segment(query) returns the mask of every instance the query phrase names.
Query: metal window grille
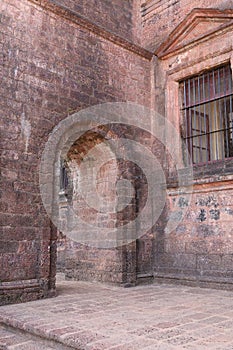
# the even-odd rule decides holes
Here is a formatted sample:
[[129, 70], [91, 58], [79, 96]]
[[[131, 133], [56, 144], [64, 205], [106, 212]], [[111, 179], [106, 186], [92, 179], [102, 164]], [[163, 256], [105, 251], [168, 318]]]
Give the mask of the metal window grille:
[[233, 91], [232, 74], [230, 64], [228, 64], [208, 71], [201, 74], [187, 79], [181, 82], [182, 98], [182, 109], [184, 117], [184, 125], [185, 133], [184, 138], [190, 154], [193, 164], [205, 163], [210, 161], [223, 159], [233, 157]]

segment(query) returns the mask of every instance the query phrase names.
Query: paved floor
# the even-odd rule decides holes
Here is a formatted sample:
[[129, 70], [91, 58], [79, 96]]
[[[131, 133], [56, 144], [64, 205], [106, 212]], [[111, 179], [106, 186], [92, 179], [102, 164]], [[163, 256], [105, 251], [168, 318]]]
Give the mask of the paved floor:
[[[3, 325], [0, 334], [0, 349], [22, 350], [69, 349], [73, 348], [83, 350], [126, 350], [185, 349], [215, 349], [228, 350], [233, 349], [233, 292], [218, 290], [203, 289], [183, 286], [165, 285], [150, 285], [124, 289], [124, 288], [84, 282], [68, 282], [60, 280], [58, 284], [58, 291], [59, 295], [55, 298], [15, 305], [0, 307], [0, 321]], [[23, 330], [23, 333], [18, 333], [17, 329]]]

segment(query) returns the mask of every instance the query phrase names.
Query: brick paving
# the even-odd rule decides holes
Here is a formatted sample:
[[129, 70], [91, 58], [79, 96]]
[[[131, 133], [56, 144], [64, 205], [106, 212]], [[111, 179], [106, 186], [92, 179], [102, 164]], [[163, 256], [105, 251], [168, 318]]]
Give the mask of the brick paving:
[[69, 349], [92, 350], [116, 350], [195, 349], [210, 349], [233, 350], [233, 292], [229, 291], [204, 289], [177, 285], [162, 285], [154, 284], [127, 288], [83, 282], [65, 281], [59, 278], [58, 284], [58, 296], [55, 298], [14, 305], [3, 306], [0, 310], [0, 322], [2, 326], [0, 332], [0, 349], [21, 350]]
[[42, 337], [35, 336], [29, 333], [25, 333], [11, 327], [6, 327], [8, 326], [1, 325], [0, 330], [0, 349], [19, 350], [23, 349], [24, 350], [70, 350], [71, 348], [50, 340], [41, 338]]

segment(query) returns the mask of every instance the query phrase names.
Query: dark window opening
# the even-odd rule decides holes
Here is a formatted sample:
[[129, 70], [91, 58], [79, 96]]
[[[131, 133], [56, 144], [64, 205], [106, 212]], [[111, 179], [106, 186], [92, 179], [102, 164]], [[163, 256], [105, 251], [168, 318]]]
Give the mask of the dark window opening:
[[66, 191], [68, 187], [69, 182], [68, 178], [68, 174], [67, 167], [64, 161], [61, 161], [60, 174], [60, 190], [62, 191]]
[[230, 64], [228, 64], [187, 79], [181, 83], [182, 95], [182, 109], [184, 117], [184, 125], [185, 133], [184, 138], [192, 160], [193, 165], [233, 157], [233, 91], [232, 74]]

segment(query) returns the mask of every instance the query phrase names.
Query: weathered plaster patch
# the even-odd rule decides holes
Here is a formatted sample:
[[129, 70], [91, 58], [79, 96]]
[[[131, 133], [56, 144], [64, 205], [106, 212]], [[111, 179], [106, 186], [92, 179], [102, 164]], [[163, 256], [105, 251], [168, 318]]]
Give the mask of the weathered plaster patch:
[[27, 153], [28, 149], [29, 141], [31, 133], [31, 125], [29, 121], [27, 120], [26, 119], [24, 111], [21, 116], [21, 134], [25, 143], [25, 153]]

